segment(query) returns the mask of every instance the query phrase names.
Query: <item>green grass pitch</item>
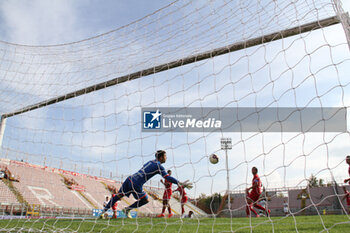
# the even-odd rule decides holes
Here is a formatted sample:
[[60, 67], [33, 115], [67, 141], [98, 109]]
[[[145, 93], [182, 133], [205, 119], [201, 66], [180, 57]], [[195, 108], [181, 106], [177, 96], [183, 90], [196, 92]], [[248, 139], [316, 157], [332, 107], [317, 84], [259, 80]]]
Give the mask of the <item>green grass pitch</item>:
[[323, 231], [338, 232], [350, 232], [350, 216], [340, 215], [323, 215], [321, 216], [301, 216], [284, 218], [280, 217], [265, 218], [220, 218], [184, 219], [182, 220], [177, 218], [169, 219], [148, 218], [130, 219], [105, 220], [95, 219], [87, 219], [83, 220], [77, 219], [24, 219], [0, 220], [0, 232], [124, 232], [203, 232], [281, 232], [319, 232]]

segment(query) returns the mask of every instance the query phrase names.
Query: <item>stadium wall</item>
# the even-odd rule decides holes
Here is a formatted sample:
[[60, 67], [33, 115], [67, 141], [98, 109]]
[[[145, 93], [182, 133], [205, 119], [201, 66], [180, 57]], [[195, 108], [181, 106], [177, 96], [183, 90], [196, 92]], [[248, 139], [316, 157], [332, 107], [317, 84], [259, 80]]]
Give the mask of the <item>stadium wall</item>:
[[[344, 194], [341, 187], [336, 184], [328, 187], [316, 187], [292, 188], [281, 190], [288, 195], [281, 197], [274, 190], [266, 193], [267, 206], [271, 211], [271, 216], [285, 216], [283, 208], [284, 201], [288, 202], [289, 214], [298, 215], [306, 215], [329, 214], [342, 214], [344, 210], [343, 207], [346, 206], [346, 202], [341, 200]], [[230, 195], [233, 202], [231, 206], [231, 216], [238, 217], [242, 217], [246, 216], [245, 207], [246, 206], [245, 193], [241, 192]], [[228, 216], [229, 212], [225, 212], [224, 215]]]

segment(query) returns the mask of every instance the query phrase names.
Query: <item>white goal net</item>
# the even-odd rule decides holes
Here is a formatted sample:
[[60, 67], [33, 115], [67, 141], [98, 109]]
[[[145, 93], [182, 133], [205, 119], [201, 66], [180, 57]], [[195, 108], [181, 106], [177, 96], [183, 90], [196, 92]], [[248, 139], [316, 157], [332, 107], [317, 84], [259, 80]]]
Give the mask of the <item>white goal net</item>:
[[[155, 229], [166, 232], [169, 226], [179, 232], [186, 222], [167, 220], [161, 223], [152, 218], [162, 211], [162, 199], [164, 188], [158, 175], [143, 186], [151, 202], [136, 211], [137, 222], [101, 222], [88, 211], [102, 209], [103, 203], [114, 187], [118, 189], [125, 178], [136, 172], [148, 161], [154, 159], [154, 152], [160, 149], [165, 150], [168, 158], [163, 167], [172, 170], [172, 176], [181, 181], [190, 180], [195, 187], [187, 192], [189, 200], [185, 206], [185, 212], [193, 211], [197, 221], [190, 222], [191, 232], [201, 231], [202, 227], [211, 231], [262, 230], [284, 230], [285, 225], [292, 224], [291, 230], [300, 231], [298, 221], [305, 221], [302, 215], [319, 216], [316, 222], [310, 223], [315, 231], [327, 230], [350, 222], [343, 187], [350, 191], [350, 187], [343, 181], [349, 177], [345, 156], [350, 154], [350, 135], [348, 130], [309, 132], [302, 131], [250, 132], [222, 130], [192, 132], [186, 129], [182, 132], [154, 130], [145, 131], [142, 109], [181, 108], [213, 108], [219, 112], [229, 108], [323, 108], [327, 107], [346, 108], [350, 106], [350, 36], [349, 17], [342, 9], [340, 0], [186, 1], [176, 1], [136, 21], [107, 33], [77, 42], [57, 45], [32, 46], [0, 42], [0, 113], [2, 117], [0, 135], [0, 167], [3, 175], [11, 176], [0, 181], [0, 215], [11, 219], [1, 229], [44, 229], [48, 231], [90, 231], [83, 224], [90, 223], [99, 231], [117, 230], [118, 224], [131, 224], [126, 230], [151, 231]], [[271, 214], [257, 223], [251, 218], [242, 223], [234, 219], [246, 216], [246, 189], [252, 185], [251, 167], [257, 167], [262, 184], [261, 204], [271, 210]], [[80, 217], [85, 220], [76, 225], [73, 220], [66, 226], [47, 219], [34, 221], [38, 226], [31, 223], [32, 219], [16, 220], [12, 216], [25, 216], [27, 212], [39, 212], [40, 217]], [[181, 197], [175, 196], [170, 203], [177, 218], [181, 215]], [[232, 138], [232, 149], [225, 152], [220, 145], [220, 138]], [[131, 197], [119, 203], [118, 211], [135, 200]], [[217, 164], [211, 164], [208, 157], [214, 153], [220, 158]], [[341, 214], [338, 220], [324, 219], [327, 214]], [[46, 229], [42, 222], [51, 227]], [[307, 124], [301, 120], [298, 124]]]

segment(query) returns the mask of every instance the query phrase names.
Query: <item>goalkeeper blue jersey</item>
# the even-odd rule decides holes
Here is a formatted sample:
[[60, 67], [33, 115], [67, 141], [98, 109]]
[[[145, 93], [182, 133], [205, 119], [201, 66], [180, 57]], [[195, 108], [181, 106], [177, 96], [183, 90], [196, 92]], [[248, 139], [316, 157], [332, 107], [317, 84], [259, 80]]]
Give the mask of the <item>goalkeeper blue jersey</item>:
[[171, 177], [165, 170], [164, 168], [158, 160], [152, 160], [143, 165], [143, 166], [138, 172], [130, 176], [131, 182], [132, 180], [133, 185], [137, 186], [141, 186], [154, 176], [154, 175], [159, 174], [164, 178], [170, 182], [173, 183], [177, 184], [178, 182], [175, 178]]

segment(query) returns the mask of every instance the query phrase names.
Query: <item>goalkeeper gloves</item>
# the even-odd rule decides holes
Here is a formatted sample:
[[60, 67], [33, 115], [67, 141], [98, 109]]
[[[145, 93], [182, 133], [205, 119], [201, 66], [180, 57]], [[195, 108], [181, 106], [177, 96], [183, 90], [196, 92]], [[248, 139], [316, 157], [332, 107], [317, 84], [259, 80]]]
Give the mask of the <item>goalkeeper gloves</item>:
[[180, 184], [178, 185], [185, 187], [183, 188], [192, 189], [193, 187], [193, 183], [189, 182], [189, 180], [185, 180], [187, 181], [177, 183]]

